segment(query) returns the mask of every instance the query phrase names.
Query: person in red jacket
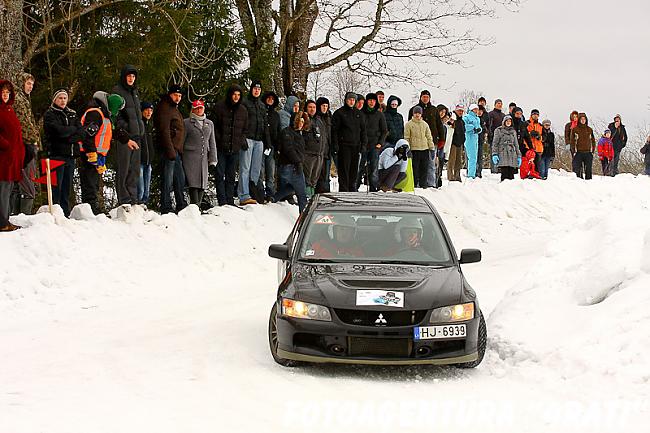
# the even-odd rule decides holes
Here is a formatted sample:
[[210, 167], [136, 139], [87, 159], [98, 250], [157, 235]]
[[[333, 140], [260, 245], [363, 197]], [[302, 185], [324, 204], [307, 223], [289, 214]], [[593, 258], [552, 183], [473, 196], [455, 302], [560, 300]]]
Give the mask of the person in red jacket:
[[612, 175], [612, 164], [614, 157], [614, 149], [613, 142], [611, 138], [611, 131], [608, 127], [603, 133], [603, 136], [598, 140], [597, 148], [598, 156], [601, 162], [602, 170], [604, 176], [608, 176]]
[[22, 172], [25, 156], [25, 148], [23, 142], [21, 125], [13, 108], [15, 97], [14, 87], [9, 81], [1, 80], [0, 85], [0, 232], [14, 231], [20, 227], [14, 225], [9, 222], [11, 192], [14, 184], [22, 180]]

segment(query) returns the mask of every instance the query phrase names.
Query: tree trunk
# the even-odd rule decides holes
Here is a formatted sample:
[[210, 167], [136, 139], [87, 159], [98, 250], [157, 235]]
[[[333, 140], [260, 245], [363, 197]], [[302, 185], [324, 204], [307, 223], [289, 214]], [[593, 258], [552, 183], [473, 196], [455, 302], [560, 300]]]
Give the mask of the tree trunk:
[[0, 78], [9, 79], [16, 84], [23, 69], [21, 43], [22, 27], [23, 23], [22, 18], [23, 0], [0, 0], [0, 48]]
[[310, 71], [309, 52], [309, 47], [312, 31], [319, 12], [316, 1], [306, 0], [299, 0], [296, 4], [295, 10], [287, 20], [288, 24], [284, 30], [286, 32], [284, 48], [281, 54], [284, 93], [288, 95], [295, 95], [304, 100], [307, 95], [307, 84]]
[[273, 79], [276, 65], [275, 56], [275, 49], [272, 14], [272, 0], [235, 0], [243, 30], [250, 63], [249, 76], [253, 79], [258, 79], [262, 81], [263, 87], [267, 89], [274, 87]]

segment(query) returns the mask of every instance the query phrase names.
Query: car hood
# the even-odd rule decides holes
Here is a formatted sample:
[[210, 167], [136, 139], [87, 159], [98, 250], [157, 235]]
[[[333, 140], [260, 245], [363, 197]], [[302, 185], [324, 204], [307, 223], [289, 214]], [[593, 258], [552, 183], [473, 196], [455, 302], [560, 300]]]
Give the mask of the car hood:
[[410, 265], [362, 264], [316, 264], [294, 263], [290, 282], [282, 296], [308, 302], [315, 303], [335, 308], [369, 310], [402, 309], [398, 307], [388, 307], [381, 305], [365, 306], [357, 305], [357, 290], [376, 290], [402, 292], [404, 303], [402, 308], [408, 310], [420, 310], [455, 304], [460, 302], [464, 286], [464, 279], [457, 266], [439, 267]]

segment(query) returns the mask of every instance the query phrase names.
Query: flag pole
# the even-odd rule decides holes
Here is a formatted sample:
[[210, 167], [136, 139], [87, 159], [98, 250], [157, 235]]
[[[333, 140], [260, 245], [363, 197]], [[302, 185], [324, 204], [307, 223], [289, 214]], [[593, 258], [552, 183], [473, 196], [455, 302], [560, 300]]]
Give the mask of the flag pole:
[[50, 164], [50, 159], [46, 157], [46, 170], [47, 190], [48, 202], [49, 210], [50, 214], [53, 214], [53, 210], [52, 189], [51, 173]]

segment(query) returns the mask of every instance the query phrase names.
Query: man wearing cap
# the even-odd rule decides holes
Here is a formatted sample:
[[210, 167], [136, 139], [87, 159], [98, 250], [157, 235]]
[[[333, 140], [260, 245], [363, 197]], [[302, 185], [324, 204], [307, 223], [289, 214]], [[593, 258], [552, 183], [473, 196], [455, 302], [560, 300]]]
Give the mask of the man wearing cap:
[[182, 163], [182, 155], [185, 130], [183, 117], [178, 108], [182, 98], [182, 88], [176, 84], [172, 84], [169, 88], [167, 94], [162, 97], [154, 112], [154, 126], [156, 133], [156, 146], [161, 156], [161, 170], [162, 174], [161, 185], [161, 199], [160, 210], [162, 214], [174, 212], [171, 199], [171, 193], [173, 188], [177, 213], [188, 205], [184, 195], [185, 179]]
[[[439, 112], [436, 106], [431, 103], [431, 93], [427, 90], [423, 90], [420, 95], [419, 103], [416, 106], [422, 107], [422, 119], [426, 122], [430, 129], [431, 135], [434, 143], [437, 143], [441, 139], [441, 135], [439, 131], [439, 124], [441, 121], [439, 116]], [[414, 106], [409, 110], [408, 119], [409, 121], [413, 116], [413, 112]]]
[[530, 119], [527, 124], [527, 129], [530, 136], [531, 137], [532, 147], [536, 154], [535, 159], [535, 167], [539, 169], [541, 161], [541, 156], [544, 149], [542, 139], [543, 128], [539, 121], [539, 116], [540, 114], [538, 109], [532, 109]]
[[141, 148], [141, 153], [140, 176], [138, 186], [138, 201], [146, 206], [149, 202], [152, 168], [155, 154], [154, 147], [154, 130], [152, 116], [153, 118], [153, 104], [149, 102], [141, 102], [142, 121], [145, 127], [145, 133], [143, 137]]
[[466, 150], [467, 160], [467, 177], [472, 179], [476, 177], [477, 165], [477, 155], [479, 148], [479, 135], [482, 131], [480, 118], [478, 114], [479, 110], [479, 106], [476, 104], [471, 104], [468, 113], [462, 118], [465, 125], [466, 136], [464, 145]]
[[73, 181], [76, 159], [79, 155], [79, 148], [77, 144], [81, 136], [81, 124], [76, 112], [68, 107], [69, 94], [66, 89], [60, 88], [55, 91], [52, 97], [52, 103], [44, 115], [44, 149], [50, 159], [64, 162], [55, 171], [57, 178], [57, 184], [52, 186], [52, 196], [54, 204], [60, 205], [66, 217], [70, 215], [70, 204], [69, 199]]
[[463, 163], [463, 150], [466, 136], [465, 125], [463, 118], [465, 107], [461, 103], [455, 106], [454, 115], [454, 119], [450, 121], [450, 126], [453, 130], [452, 141], [449, 154], [447, 166], [448, 173], [447, 171], [449, 181], [461, 181], [461, 177], [460, 173]]
[[[502, 125], [505, 115], [502, 110], [503, 104], [502, 99], [496, 99], [494, 103], [494, 109], [488, 113], [488, 142], [490, 146], [490, 154], [492, 154], [492, 144], [495, 130]], [[491, 160], [491, 169], [492, 173], [498, 173], [498, 166], [497, 168]]]
[[367, 178], [367, 183], [370, 192], [377, 192], [379, 187], [378, 172], [378, 159], [388, 132], [386, 121], [383, 113], [379, 111], [379, 102], [376, 94], [369, 92], [366, 96], [366, 101], [362, 110], [366, 127], [367, 142], [362, 148], [362, 152], [359, 172], [357, 177], [356, 190], [360, 187], [364, 174]]
[[138, 90], [136, 85], [137, 71], [133, 65], [125, 65], [121, 73], [119, 83], [114, 86], [113, 93], [122, 96], [126, 102], [124, 108], [118, 117], [116, 126], [127, 131], [131, 139], [128, 144], [116, 143], [115, 148], [116, 166], [116, 190], [119, 205], [134, 205], [139, 203], [137, 190], [140, 174], [140, 145], [145, 134], [145, 130], [140, 110], [141, 106]]
[[354, 92], [348, 92], [345, 96], [344, 105], [335, 111], [332, 118], [331, 139], [332, 151], [333, 155], [338, 155], [337, 167], [339, 178], [339, 191], [344, 192], [350, 192], [355, 191], [361, 146], [367, 142], [364, 117], [355, 107], [357, 96]]
[[[246, 108], [248, 116], [248, 131], [246, 141], [246, 145], [239, 151], [239, 175], [238, 192], [240, 205], [257, 204], [259, 201], [264, 202], [264, 195], [263, 191], [258, 191], [257, 186], [260, 176], [264, 150], [270, 148], [270, 142], [266, 107], [260, 98], [262, 89], [260, 81], [256, 80], [252, 82], [249, 93], [243, 101], [243, 106]], [[255, 197], [250, 197], [252, 193]]]

